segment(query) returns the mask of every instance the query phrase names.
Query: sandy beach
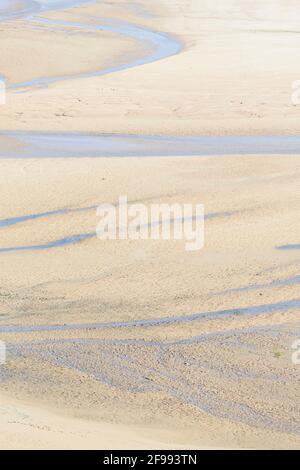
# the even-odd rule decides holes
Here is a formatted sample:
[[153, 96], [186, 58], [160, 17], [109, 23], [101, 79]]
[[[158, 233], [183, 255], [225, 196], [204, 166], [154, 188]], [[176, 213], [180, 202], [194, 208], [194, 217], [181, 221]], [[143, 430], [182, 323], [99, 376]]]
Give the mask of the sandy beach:
[[[0, 6], [0, 72], [7, 84], [6, 105], [0, 105], [0, 340], [7, 344], [7, 362], [0, 366], [0, 449], [134, 449], [211, 449], [228, 448], [299, 449], [300, 421], [299, 367], [292, 362], [292, 345], [300, 336], [299, 254], [300, 145], [297, 139], [299, 107], [291, 103], [292, 83], [298, 79], [298, 22], [300, 14], [297, 2], [271, 1], [269, 8], [257, 1], [223, 2], [184, 0], [88, 2], [62, 1], [60, 10], [49, 0], [33, 6], [24, 0]], [[97, 206], [103, 203], [117, 204], [120, 195], [127, 195], [129, 203], [154, 204], [205, 204], [205, 247], [198, 252], [185, 252], [183, 240], [100, 240], [96, 238]], [[238, 140], [238, 136], [251, 136], [251, 141]], [[234, 140], [217, 140], [223, 135]]]

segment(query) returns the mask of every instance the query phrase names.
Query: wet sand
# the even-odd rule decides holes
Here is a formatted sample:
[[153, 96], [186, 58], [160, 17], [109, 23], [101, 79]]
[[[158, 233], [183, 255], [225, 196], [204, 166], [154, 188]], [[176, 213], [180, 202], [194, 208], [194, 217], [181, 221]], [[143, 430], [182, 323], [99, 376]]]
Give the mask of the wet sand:
[[[62, 447], [105, 448], [300, 448], [299, 367], [292, 364], [292, 343], [300, 336], [299, 255], [300, 152], [292, 123], [297, 111], [288, 106], [277, 120], [275, 111], [283, 105], [272, 100], [277, 95], [271, 85], [266, 107], [274, 103], [262, 118], [245, 112], [243, 103], [230, 106], [214, 93], [216, 82], [203, 75], [199, 81], [198, 68], [190, 69], [191, 60], [200, 62], [201, 38], [208, 53], [222, 51], [220, 30], [231, 49], [234, 69], [243, 72], [243, 60], [231, 48], [240, 34], [249, 53], [250, 38], [267, 34], [261, 30], [267, 28], [272, 40], [264, 42], [266, 49], [285, 36], [286, 64], [291, 35], [283, 32], [287, 21], [292, 29], [293, 19], [279, 16], [281, 1], [266, 22], [257, 2], [245, 2], [235, 9], [229, 0], [221, 11], [214, 11], [209, 3], [163, 1], [149, 7], [147, 2], [139, 2], [139, 9], [128, 1], [90, 4], [68, 11], [29, 11], [2, 22], [2, 34], [8, 35], [12, 54], [16, 54], [21, 40], [31, 45], [36, 37], [40, 38], [39, 51], [48, 48], [47, 60], [34, 66], [26, 54], [27, 66], [11, 67], [12, 61], [2, 57], [0, 70], [8, 79], [8, 106], [1, 107], [0, 170], [0, 339], [8, 343], [8, 362], [0, 368], [1, 398], [1, 448], [57, 448]], [[152, 241], [99, 241], [95, 236], [97, 205], [104, 202], [116, 203], [120, 195], [127, 194], [130, 202], [205, 203], [205, 249], [193, 254], [184, 251], [184, 242]], [[263, 52], [252, 65], [250, 77], [255, 83]], [[64, 43], [59, 61], [52, 61], [60, 40]], [[259, 112], [259, 99], [253, 95], [248, 104]], [[213, 65], [202, 55], [201, 73]], [[284, 78], [295, 75], [293, 61]], [[128, 28], [122, 32], [112, 31], [112, 24]], [[226, 6], [234, 9], [232, 19], [227, 17]], [[200, 111], [207, 103], [205, 124]], [[162, 42], [177, 49], [161, 49]], [[239, 82], [239, 71], [232, 82], [233, 87]], [[224, 78], [230, 76], [223, 60]], [[131, 37], [127, 35], [130, 23], [134, 24]], [[273, 60], [265, 62], [272, 73]], [[271, 32], [275, 22], [279, 31]], [[259, 140], [250, 134], [261, 133]], [[70, 32], [65, 24], [73, 22]]]
[[11, 132], [6, 131], [0, 134], [0, 158], [39, 158], [98, 157], [150, 157], [199, 156], [218, 155], [223, 156], [234, 155], [238, 156], [247, 155], [265, 155], [300, 154], [300, 136], [179, 136], [160, 136], [130, 135], [63, 133]]

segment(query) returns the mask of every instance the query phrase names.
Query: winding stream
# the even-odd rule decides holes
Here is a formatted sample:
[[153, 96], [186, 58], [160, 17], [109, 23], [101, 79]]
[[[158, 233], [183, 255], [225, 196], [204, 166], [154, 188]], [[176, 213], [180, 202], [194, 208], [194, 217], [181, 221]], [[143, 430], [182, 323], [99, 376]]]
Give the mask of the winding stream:
[[21, 89], [31, 89], [37, 87], [44, 87], [57, 82], [74, 79], [105, 75], [158, 61], [179, 53], [183, 47], [183, 43], [178, 39], [169, 35], [144, 28], [124, 21], [116, 20], [99, 19], [100, 24], [74, 22], [59, 20], [51, 20], [38, 16], [37, 13], [41, 13], [53, 10], [70, 8], [94, 2], [90, 0], [83, 1], [77, 0], [52, 1], [50, 0], [40, 0], [37, 2], [26, 2], [26, 6], [21, 3], [21, 7], [17, 8], [17, 1], [15, 6], [7, 3], [6, 9], [0, 11], [0, 21], [25, 17], [27, 22], [67, 28], [75, 28], [85, 33], [89, 31], [104, 31], [126, 36], [142, 43], [146, 48], [147, 52], [143, 57], [138, 57], [132, 61], [120, 63], [112, 67], [101, 69], [91, 72], [84, 72], [73, 75], [63, 75], [47, 77], [40, 77], [27, 81], [17, 83], [13, 85], [9, 85], [9, 88], [16, 90]]

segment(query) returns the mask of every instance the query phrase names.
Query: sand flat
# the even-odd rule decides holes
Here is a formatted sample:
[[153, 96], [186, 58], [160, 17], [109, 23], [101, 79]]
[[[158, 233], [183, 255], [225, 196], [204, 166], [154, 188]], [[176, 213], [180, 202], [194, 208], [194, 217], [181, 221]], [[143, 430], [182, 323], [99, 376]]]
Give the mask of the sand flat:
[[[1, 23], [1, 34], [11, 50], [0, 58], [0, 72], [8, 77], [7, 105], [0, 107], [0, 201], [0, 340], [7, 342], [7, 363], [0, 367], [0, 448], [61, 448], [62, 439], [66, 448], [300, 448], [299, 368], [292, 361], [292, 343], [300, 337], [299, 252], [300, 155], [282, 144], [282, 153], [251, 152], [232, 155], [193, 154], [165, 156], [172, 137], [214, 135], [296, 135], [298, 108], [290, 103], [291, 82], [297, 78], [297, 4], [291, 1], [290, 9], [283, 9], [284, 2], [273, 2], [270, 11], [259, 2], [225, 0], [216, 9], [211, 2], [185, 1], [135, 2], [114, 0], [53, 11], [38, 11], [29, 19], [24, 13]], [[185, 251], [184, 241], [98, 240], [95, 234], [97, 222], [96, 207], [102, 203], [117, 204], [120, 194], [149, 207], [154, 203], [201, 203], [205, 205], [205, 247], [195, 254]], [[122, 140], [115, 144], [125, 155], [108, 158], [99, 143], [96, 155], [89, 143], [92, 134], [135, 134], [137, 140], [154, 133], [155, 157], [125, 149]], [[60, 147], [55, 131], [67, 137], [68, 159]], [[34, 45], [35, 54], [20, 54], [20, 44]], [[28, 131], [29, 140], [16, 137], [20, 131]], [[170, 136], [170, 142], [159, 143], [162, 136]], [[76, 132], [82, 132], [83, 139], [76, 140]]]
[[[174, 420], [191, 436], [182, 442], [179, 433], [172, 442], [199, 447], [258, 447], [262, 435], [264, 447], [298, 447], [297, 416], [293, 410], [297, 388], [297, 368], [291, 364], [291, 344], [297, 337], [299, 304], [298, 251], [278, 251], [277, 246], [298, 240], [299, 156], [249, 157], [84, 159], [3, 160], [1, 174], [10, 175], [1, 186], [6, 204], [6, 220], [20, 214], [46, 213], [53, 208], [69, 207], [87, 209], [80, 212], [52, 215], [1, 228], [1, 247], [36, 245], [65, 237], [73, 233], [93, 231], [96, 219], [94, 206], [101, 202], [115, 202], [120, 192], [128, 195], [129, 200], [149, 204], [154, 201], [201, 201], [205, 203], [207, 216], [205, 249], [195, 255], [185, 252], [183, 242], [102, 241], [94, 238], [60, 248], [1, 253], [1, 337], [9, 343], [9, 362], [3, 371], [2, 389], [31, 401], [34, 392], [36, 406], [51, 408], [83, 420], [89, 412], [97, 415], [97, 422], [114, 422], [139, 426], [146, 421], [152, 428], [163, 424], [167, 432]], [[181, 383], [187, 372], [195, 385]], [[209, 396], [215, 386], [219, 390], [220, 398]], [[166, 369], [171, 363], [173, 374], [169, 378]], [[157, 186], [153, 188], [151, 174], [155, 175]], [[89, 389], [84, 409], [81, 401]], [[160, 347], [166, 352], [162, 357], [157, 356]], [[221, 432], [216, 424], [224, 419]], [[198, 397], [201, 386], [207, 391]], [[5, 331], [5, 325], [13, 325], [9, 332]], [[26, 387], [22, 377], [26, 372]], [[213, 438], [208, 429], [214, 429]]]

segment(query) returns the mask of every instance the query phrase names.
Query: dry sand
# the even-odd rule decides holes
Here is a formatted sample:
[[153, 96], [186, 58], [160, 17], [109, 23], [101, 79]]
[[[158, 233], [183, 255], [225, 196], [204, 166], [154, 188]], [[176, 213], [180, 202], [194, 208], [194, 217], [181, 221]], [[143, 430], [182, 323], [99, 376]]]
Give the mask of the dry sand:
[[[68, 209], [73, 210], [1, 227], [0, 249], [42, 245], [73, 235], [94, 232], [97, 221], [95, 206], [103, 202], [115, 203], [122, 193], [132, 202], [205, 203], [206, 221], [206, 247], [198, 253], [186, 253], [183, 242], [151, 241], [101, 241], [94, 238], [59, 248], [0, 252], [0, 338], [8, 343], [8, 362], [0, 370], [1, 392], [0, 448], [300, 448], [299, 368], [291, 363], [291, 343], [300, 336], [299, 249], [282, 251], [279, 247], [299, 244], [300, 156], [243, 156], [239, 157], [50, 159], [0, 159], [1, 220]], [[106, 76], [53, 82], [49, 87], [29, 89], [23, 94], [9, 88], [7, 105], [1, 108], [1, 129], [185, 134], [296, 133], [298, 110], [290, 102], [290, 81], [297, 79], [296, 2], [289, 2], [289, 9], [283, 9], [284, 1], [272, 1], [273, 10], [263, 11], [260, 1], [231, 2], [187, 1], [138, 2], [140, 9], [125, 1], [91, 4], [68, 12], [49, 12], [43, 17], [95, 24], [97, 18], [114, 18], [171, 33], [185, 43], [182, 53], [161, 61]], [[11, 50], [0, 58], [0, 71], [9, 78], [9, 86], [38, 77], [90, 72], [134, 59], [150, 51], [145, 45], [121, 35], [92, 30], [67, 34], [61, 26], [32, 25], [26, 19], [1, 24], [0, 36]], [[21, 328], [21, 332], [4, 330], [5, 324]], [[20, 55], [20, 44], [28, 44], [27, 52]]]
[[176, 433], [173, 437], [171, 432], [165, 432], [155, 429], [146, 429], [129, 426], [99, 422], [91, 419], [78, 419], [67, 417], [44, 408], [40, 409], [35, 405], [13, 400], [1, 394], [1, 403], [0, 410], [1, 418], [0, 429], [1, 435], [5, 435], [4, 448], [12, 450], [19, 449], [61, 449], [66, 450], [87, 449], [158, 449], [165, 448], [174, 449], [187, 448], [179, 444], [176, 445]]

